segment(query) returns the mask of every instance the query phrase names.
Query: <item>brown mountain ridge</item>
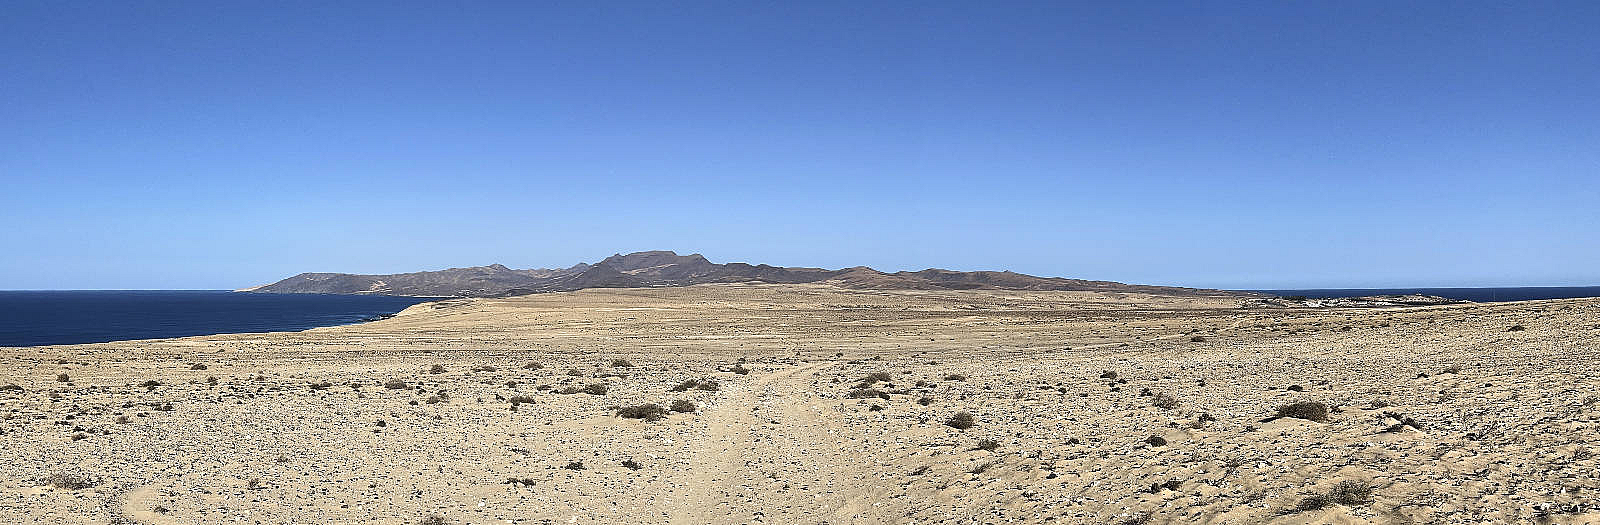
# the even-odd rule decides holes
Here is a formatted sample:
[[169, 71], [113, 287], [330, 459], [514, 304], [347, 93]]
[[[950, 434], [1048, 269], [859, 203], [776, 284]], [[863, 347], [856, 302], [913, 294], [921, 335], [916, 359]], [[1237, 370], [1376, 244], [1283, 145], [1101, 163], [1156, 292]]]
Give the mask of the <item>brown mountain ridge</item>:
[[338, 273], [303, 273], [274, 283], [241, 290], [258, 293], [304, 293], [369, 294], [437, 297], [497, 297], [598, 288], [624, 288], [682, 286], [711, 283], [820, 283], [858, 289], [980, 289], [1123, 292], [1167, 295], [1244, 296], [1257, 295], [1245, 292], [1160, 286], [1134, 285], [1115, 282], [1033, 276], [1006, 271], [961, 272], [939, 269], [885, 273], [863, 266], [835, 270], [740, 263], [712, 263], [700, 254], [680, 255], [672, 251], [647, 251], [615, 255], [593, 264], [580, 263], [569, 268], [516, 270], [497, 264], [484, 266], [398, 274], [368, 275]]

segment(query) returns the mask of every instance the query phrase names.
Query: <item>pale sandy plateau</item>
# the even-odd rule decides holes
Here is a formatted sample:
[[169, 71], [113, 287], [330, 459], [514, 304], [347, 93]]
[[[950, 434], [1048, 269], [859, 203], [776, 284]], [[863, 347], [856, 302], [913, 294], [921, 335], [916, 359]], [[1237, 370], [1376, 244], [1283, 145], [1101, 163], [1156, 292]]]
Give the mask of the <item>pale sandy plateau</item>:
[[[246, 334], [1, 350], [0, 514], [7, 523], [374, 523], [525, 524], [562, 523], [1600, 523], [1600, 299], [1373, 309], [1242, 309], [1238, 298], [1069, 292], [849, 290], [822, 285], [713, 285], [674, 288], [606, 289], [421, 304], [387, 320], [293, 333]], [[612, 407], [693, 403], [656, 420], [621, 418]], [[1275, 416], [1279, 407], [1304, 400], [1329, 408], [1323, 421]], [[949, 425], [958, 413], [971, 414], [969, 429]]]

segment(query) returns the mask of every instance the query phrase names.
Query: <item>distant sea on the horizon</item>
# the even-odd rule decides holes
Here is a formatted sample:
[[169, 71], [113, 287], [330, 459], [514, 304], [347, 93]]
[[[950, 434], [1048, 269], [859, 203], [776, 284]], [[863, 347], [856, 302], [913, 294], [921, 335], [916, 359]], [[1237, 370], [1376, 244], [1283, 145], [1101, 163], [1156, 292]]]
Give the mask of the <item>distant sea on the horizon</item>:
[[78, 291], [0, 291], [0, 347], [69, 344], [180, 337], [229, 333], [292, 331], [359, 322], [393, 314], [409, 306], [435, 299], [369, 295], [239, 293], [219, 290], [86, 290]]
[[1513, 287], [1483, 288], [1383, 288], [1361, 289], [1304, 289], [1250, 290], [1281, 296], [1301, 296], [1309, 298], [1359, 297], [1363, 296], [1419, 294], [1479, 302], [1497, 302], [1590, 297], [1600, 297], [1600, 285], [1586, 287]]

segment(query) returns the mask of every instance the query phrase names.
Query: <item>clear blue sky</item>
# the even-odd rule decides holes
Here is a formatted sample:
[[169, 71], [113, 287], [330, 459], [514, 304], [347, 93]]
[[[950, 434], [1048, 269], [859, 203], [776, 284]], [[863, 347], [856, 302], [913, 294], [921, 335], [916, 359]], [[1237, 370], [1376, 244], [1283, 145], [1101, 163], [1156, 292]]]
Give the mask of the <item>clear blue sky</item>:
[[831, 267], [1005, 269], [1043, 275], [1216, 287], [1600, 285], [1600, 2], [1104, 2], [1088, 3], [688, 2], [382, 2], [48, 2], [7, 2], [0, 21], [0, 289], [107, 288], [231, 288], [268, 282], [302, 271], [394, 272], [501, 263], [514, 267], [564, 266], [630, 250], [671, 249], [729, 261]]

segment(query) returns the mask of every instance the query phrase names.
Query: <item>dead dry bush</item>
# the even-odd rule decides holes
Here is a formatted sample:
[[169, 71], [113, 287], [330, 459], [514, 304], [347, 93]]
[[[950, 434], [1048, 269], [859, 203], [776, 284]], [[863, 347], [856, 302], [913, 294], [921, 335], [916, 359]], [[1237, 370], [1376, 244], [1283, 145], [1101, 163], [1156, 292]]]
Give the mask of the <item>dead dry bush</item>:
[[860, 388], [856, 388], [847, 393], [845, 397], [852, 399], [864, 399], [873, 398], [890, 399], [888, 394], [873, 388], [865, 387]]
[[54, 488], [70, 490], [77, 490], [92, 487], [95, 483], [86, 476], [77, 473], [65, 472], [58, 472], [49, 475], [43, 479], [43, 483]]
[[1348, 480], [1340, 482], [1326, 492], [1315, 493], [1304, 497], [1293, 506], [1281, 511], [1280, 514], [1290, 514], [1320, 510], [1330, 507], [1336, 504], [1350, 506], [1367, 504], [1373, 501], [1371, 485], [1355, 480]]
[[620, 417], [632, 419], [642, 419], [646, 421], [656, 421], [661, 419], [667, 415], [667, 410], [659, 405], [654, 403], [649, 403], [633, 406], [625, 406], [613, 407], [613, 411]]
[[1326, 404], [1315, 401], [1299, 401], [1278, 406], [1275, 413], [1275, 418], [1294, 418], [1320, 422], [1327, 422], [1329, 410]]
[[714, 380], [706, 379], [688, 379], [669, 389], [673, 392], [684, 392], [693, 389], [705, 391], [718, 391], [720, 388], [720, 384]]

